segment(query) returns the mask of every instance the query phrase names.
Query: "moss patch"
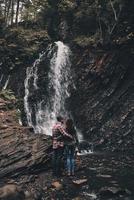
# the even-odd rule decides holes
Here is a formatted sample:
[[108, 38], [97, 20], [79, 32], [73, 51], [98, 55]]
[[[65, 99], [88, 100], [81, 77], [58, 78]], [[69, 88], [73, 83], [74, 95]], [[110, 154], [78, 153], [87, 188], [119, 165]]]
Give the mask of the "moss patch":
[[13, 92], [14, 91], [8, 90], [4, 90], [0, 91], [0, 97], [4, 99], [5, 100], [16, 100], [15, 96]]
[[77, 37], [74, 39], [74, 43], [81, 47], [93, 46], [96, 45], [97, 41], [98, 43], [99, 38], [99, 34], [97, 33], [93, 35], [88, 37], [89, 36], [81, 36]]

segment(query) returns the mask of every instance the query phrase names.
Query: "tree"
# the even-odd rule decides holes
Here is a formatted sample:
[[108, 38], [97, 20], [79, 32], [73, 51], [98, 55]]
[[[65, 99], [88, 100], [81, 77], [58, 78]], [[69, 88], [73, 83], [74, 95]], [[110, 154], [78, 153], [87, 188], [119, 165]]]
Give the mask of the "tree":
[[98, 22], [98, 26], [100, 31], [100, 37], [103, 42], [106, 40], [107, 42], [111, 40], [110, 39], [118, 24], [121, 13], [124, 3], [124, 1], [118, 0], [107, 0], [109, 1], [103, 0], [96, 0], [96, 13]]
[[15, 22], [17, 26], [18, 24], [19, 13], [20, 5], [20, 0], [17, 0], [17, 6], [16, 11], [16, 15]]

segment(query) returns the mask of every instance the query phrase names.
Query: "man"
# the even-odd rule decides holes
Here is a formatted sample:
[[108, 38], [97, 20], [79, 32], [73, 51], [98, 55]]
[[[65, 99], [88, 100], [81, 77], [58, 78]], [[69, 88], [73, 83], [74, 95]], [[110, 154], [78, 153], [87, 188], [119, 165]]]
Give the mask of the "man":
[[52, 138], [53, 142], [52, 140], [53, 150], [53, 175], [57, 176], [58, 178], [61, 174], [61, 161], [63, 153], [64, 143], [64, 136], [71, 138], [73, 137], [67, 133], [66, 132], [64, 129], [63, 124], [63, 118], [60, 116], [58, 116], [57, 119], [57, 123], [53, 126], [52, 131]]

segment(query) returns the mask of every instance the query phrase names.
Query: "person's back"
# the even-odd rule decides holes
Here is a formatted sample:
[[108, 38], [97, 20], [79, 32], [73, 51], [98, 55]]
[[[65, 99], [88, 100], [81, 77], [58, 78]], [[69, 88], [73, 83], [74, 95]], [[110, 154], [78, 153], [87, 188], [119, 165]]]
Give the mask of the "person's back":
[[62, 123], [63, 119], [62, 117], [57, 117], [57, 121], [55, 125], [53, 126], [52, 130], [52, 134], [53, 156], [53, 174], [57, 176], [60, 176], [61, 174], [61, 161], [63, 154], [64, 143], [63, 136], [70, 137], [71, 139], [71, 136], [65, 131]]
[[75, 127], [74, 127], [72, 119], [68, 119], [66, 122], [66, 129], [65, 129], [67, 133], [68, 133], [72, 136], [72, 140], [71, 138], [66, 138], [66, 139], [65, 143], [69, 145], [70, 143], [70, 145], [73, 144], [77, 144], [78, 142], [76, 131]]
[[64, 144], [62, 143], [64, 142], [63, 139], [63, 135], [60, 130], [62, 127], [63, 129], [62, 124], [61, 122], [57, 122], [53, 127], [52, 129], [52, 133], [53, 145], [53, 149], [57, 149], [59, 147], [63, 147]]
[[72, 137], [72, 139], [68, 138], [66, 138], [65, 145], [65, 153], [67, 161], [67, 169], [68, 175], [74, 175], [74, 169], [75, 151], [77, 140], [76, 131], [73, 125], [73, 123], [72, 119], [68, 119], [66, 122], [66, 132], [70, 134]]

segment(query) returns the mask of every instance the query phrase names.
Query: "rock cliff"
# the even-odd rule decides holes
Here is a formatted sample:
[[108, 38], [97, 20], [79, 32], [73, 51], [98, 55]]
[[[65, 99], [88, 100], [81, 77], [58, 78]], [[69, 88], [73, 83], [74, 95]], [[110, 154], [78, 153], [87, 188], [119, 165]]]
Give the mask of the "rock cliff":
[[[19, 123], [19, 114], [15, 107], [16, 101], [16, 100], [13, 95], [11, 99], [7, 99], [7, 96], [1, 92], [0, 97], [0, 152], [0, 176], [1, 180], [5, 177], [14, 177], [21, 174], [26, 174], [31, 171], [32, 173], [32, 170], [37, 170], [43, 168], [45, 168], [44, 169], [48, 167], [48, 163], [49, 157], [48, 152], [50, 152], [51, 146], [51, 138], [44, 135], [38, 135], [38, 136], [33, 133], [33, 130], [28, 127], [22, 127]], [[6, 98], [3, 99], [3, 94]]]
[[104, 147], [111, 150], [132, 150], [134, 144], [133, 131], [133, 109], [134, 105], [133, 98], [133, 92], [134, 88], [133, 81], [133, 63], [134, 59], [131, 53], [131, 47], [127, 47], [127, 50], [125, 46], [120, 49], [115, 49], [104, 51], [94, 51], [89, 48], [82, 49], [75, 48], [77, 56], [75, 58], [74, 62], [73, 69], [75, 73], [76, 90], [73, 90], [70, 102], [72, 112], [73, 112], [77, 125], [82, 132], [84, 136], [97, 145], [101, 144]]

